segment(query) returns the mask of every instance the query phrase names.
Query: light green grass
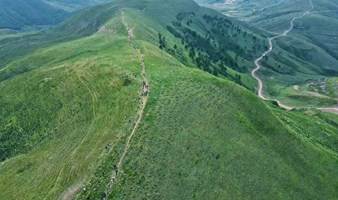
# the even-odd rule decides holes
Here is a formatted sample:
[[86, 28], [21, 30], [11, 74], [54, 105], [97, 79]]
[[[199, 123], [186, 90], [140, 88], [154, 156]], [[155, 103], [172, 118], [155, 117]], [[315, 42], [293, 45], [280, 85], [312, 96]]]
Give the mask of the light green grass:
[[[9, 132], [1, 132], [1, 147], [10, 151], [8, 159], [1, 164], [0, 188], [1, 194], [1, 199], [56, 199], [71, 186], [81, 186], [90, 176], [94, 169], [98, 166], [100, 159], [107, 151], [106, 147], [114, 148], [117, 142], [124, 138], [132, 125], [138, 103], [137, 97], [140, 84], [139, 80], [138, 63], [127, 43], [126, 37], [99, 37], [95, 36], [45, 49], [12, 64], [8, 71], [30, 65], [30, 71], [1, 82], [1, 129]], [[46, 57], [50, 58], [52, 54], [54, 59], [49, 62], [43, 62]]]
[[[300, 111], [287, 113], [263, 102], [247, 89], [230, 81], [213, 76], [195, 68], [187, 67], [175, 57], [162, 50], [149, 39], [160, 25], [152, 20], [146, 20], [150, 28], [140, 24], [139, 19], [134, 17], [139, 11], [126, 10], [125, 14], [127, 22], [134, 28], [135, 36], [134, 42], [145, 56], [146, 75], [150, 82], [149, 100], [140, 127], [133, 138], [122, 169], [109, 199], [299, 199], [333, 199], [338, 195], [336, 189], [338, 177], [336, 148], [337, 116], [306, 115]], [[20, 59], [11, 62], [0, 74], [0, 139], [1, 151], [7, 152], [5, 161], [0, 163], [0, 199], [61, 199], [66, 195], [77, 195], [77, 199], [102, 199], [114, 167], [118, 161], [137, 114], [139, 91], [141, 86], [140, 63], [135, 56], [135, 52], [128, 42], [126, 30], [122, 27], [120, 12], [114, 12], [114, 16], [109, 20], [105, 31], [86, 37], [37, 50]], [[307, 132], [301, 131], [308, 126]], [[319, 123], [318, 129], [314, 122]]]

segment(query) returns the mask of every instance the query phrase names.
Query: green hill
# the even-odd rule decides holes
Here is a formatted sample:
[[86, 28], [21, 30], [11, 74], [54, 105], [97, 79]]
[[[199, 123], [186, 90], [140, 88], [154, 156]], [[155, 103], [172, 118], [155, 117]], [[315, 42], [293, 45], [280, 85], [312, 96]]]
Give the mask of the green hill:
[[[67, 21], [50, 32], [39, 33], [39, 37], [46, 37], [45, 43], [29, 46], [31, 50], [16, 56], [8, 55], [8, 62], [0, 71], [0, 199], [104, 199], [108, 193], [108, 199], [333, 199], [337, 196], [338, 130], [338, 116], [309, 111], [286, 112], [260, 100], [254, 93], [235, 82], [232, 74], [240, 74], [234, 66], [223, 64], [230, 76], [212, 72], [219, 67], [216, 59], [210, 61], [211, 67], [207, 69], [189, 55], [192, 47], [201, 55], [208, 56], [212, 53], [220, 51], [219, 42], [227, 36], [229, 45], [235, 38], [230, 37], [233, 29], [231, 25], [221, 34], [211, 33], [212, 27], [197, 25], [203, 22], [206, 14], [218, 20], [230, 20], [208, 9], [202, 9], [189, 0], [179, 1], [145, 0], [121, 0], [105, 6], [99, 6], [82, 12]], [[214, 39], [204, 46], [196, 46], [192, 37], [209, 31]], [[169, 26], [174, 26], [182, 12], [187, 12], [181, 22], [174, 30], [181, 34], [185, 31], [191, 35], [186, 39], [174, 34]], [[150, 90], [149, 94], [144, 93], [144, 76], [149, 80]], [[229, 21], [242, 31], [249, 29], [234, 21]], [[246, 52], [240, 55], [244, 59], [255, 54]], [[235, 51], [235, 47], [227, 45], [227, 52]], [[142, 102], [146, 102], [144, 112], [140, 112]], [[112, 178], [118, 168], [116, 180]], [[153, 18], [161, 12], [161, 18]], [[196, 16], [190, 16], [193, 9]], [[144, 66], [146, 74], [141, 74]], [[31, 40], [25, 36], [24, 41]], [[256, 35], [258, 45], [260, 40]]]
[[37, 26], [52, 25], [58, 23], [63, 20], [67, 13], [64, 11], [51, 6], [47, 4], [40, 0], [30, 0], [29, 2], [24, 0], [0, 0], [0, 29], [8, 28], [11, 29], [21, 29], [25, 27], [32, 26]]

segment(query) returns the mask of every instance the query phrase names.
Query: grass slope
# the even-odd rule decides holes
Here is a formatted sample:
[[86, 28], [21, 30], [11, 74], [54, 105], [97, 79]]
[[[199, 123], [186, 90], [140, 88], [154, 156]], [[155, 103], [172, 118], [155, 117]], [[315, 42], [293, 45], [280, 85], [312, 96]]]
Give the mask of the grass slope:
[[[1, 82], [1, 149], [1, 160], [6, 159], [1, 165], [1, 198], [8, 199], [55, 199], [70, 186], [80, 184], [90, 175], [102, 155], [110, 148], [116, 148], [117, 141], [122, 140], [128, 132], [135, 114], [137, 105], [137, 92], [140, 85], [138, 75], [138, 63], [133, 56], [131, 50], [127, 48], [127, 41], [125, 37], [119, 38], [92, 37], [40, 51], [26, 58], [11, 65], [8, 70], [24, 66], [28, 63], [35, 68], [30, 71]], [[49, 59], [53, 54], [54, 60]], [[47, 58], [50, 62], [44, 62]]]
[[337, 162], [337, 157], [315, 148], [309, 143], [303, 142], [295, 137], [271, 112], [267, 107], [246, 91], [228, 82], [209, 77], [198, 72], [181, 69], [171, 69], [163, 81], [163, 75], [166, 64], [169, 69], [173, 66], [160, 61], [157, 66], [163, 66], [152, 73], [154, 63], [158, 55], [145, 45], [145, 50], [152, 79], [152, 97], [143, 126], [135, 139], [125, 165], [125, 169], [110, 199], [260, 199], [292, 199], [303, 198], [318, 199], [323, 198], [331, 199], [336, 195], [335, 186], [337, 182], [333, 176]]
[[[136, 48], [141, 50], [145, 56], [146, 75], [150, 81], [151, 91], [143, 120], [132, 141], [123, 166], [123, 170], [116, 183], [109, 199], [313, 199], [334, 199], [337, 195], [337, 150], [336, 135], [337, 129], [336, 116], [317, 116], [305, 115], [300, 112], [287, 114], [262, 102], [250, 91], [232, 82], [184, 65], [177, 57], [158, 47], [157, 39], [151, 40], [158, 32], [166, 30], [161, 23], [150, 19], [148, 14], [144, 14], [146, 26], [134, 17], [141, 12], [136, 1], [128, 1], [115, 7], [124, 7], [126, 21], [134, 30]], [[141, 85], [140, 62], [128, 41], [127, 32], [123, 25], [120, 11], [115, 10], [104, 27], [93, 26], [98, 32], [89, 36], [39, 49], [6, 65], [0, 73], [0, 146], [1, 156], [0, 171], [0, 199], [70, 199], [76, 195], [76, 199], [102, 199], [111, 176], [111, 172], [122, 153], [126, 139], [130, 133], [137, 114], [139, 93]], [[320, 118], [320, 129], [312, 125], [304, 135], [302, 128]], [[330, 139], [321, 139], [327, 132]]]
[[[262, 38], [261, 33], [257, 30], [252, 29], [239, 22], [224, 16], [210, 9], [200, 7], [195, 3], [191, 1], [168, 1], [164, 2], [158, 1], [140, 1], [136, 3], [130, 0], [129, 1], [120, 3], [122, 7], [133, 8], [129, 13], [134, 15], [135, 21], [139, 24], [143, 23], [149, 26], [143, 26], [136, 30], [138, 37], [148, 41], [158, 46], [179, 60], [186, 65], [190, 66], [197, 67], [214, 75], [230, 79], [244, 86], [253, 90], [256, 85], [248, 73], [253, 66], [251, 60], [266, 48], [266, 41]], [[162, 10], [166, 10], [165, 14]]]

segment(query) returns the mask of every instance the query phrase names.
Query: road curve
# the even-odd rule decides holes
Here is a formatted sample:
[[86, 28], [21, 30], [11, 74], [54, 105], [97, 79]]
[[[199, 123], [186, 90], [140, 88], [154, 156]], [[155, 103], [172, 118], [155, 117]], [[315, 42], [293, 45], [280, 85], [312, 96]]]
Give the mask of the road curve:
[[[266, 101], [276, 101], [279, 106], [280, 107], [287, 110], [291, 110], [295, 108], [284, 104], [280, 101], [276, 99], [272, 99], [265, 96], [264, 95], [264, 84], [260, 77], [256, 73], [262, 68], [261, 61], [272, 52], [273, 48], [273, 41], [279, 38], [287, 36], [294, 28], [294, 22], [297, 20], [302, 18], [311, 13], [311, 12], [314, 8], [314, 6], [312, 0], [309, 0], [309, 4], [310, 6], [309, 10], [306, 10], [302, 15], [295, 17], [292, 18], [290, 22], [289, 28], [283, 32], [275, 36], [271, 37], [268, 38], [269, 48], [258, 58], [254, 62], [256, 67], [252, 70], [251, 74], [253, 78], [257, 80], [258, 84], [258, 96], [262, 99]], [[338, 108], [317, 108], [320, 110], [327, 112], [331, 112], [338, 113]]]

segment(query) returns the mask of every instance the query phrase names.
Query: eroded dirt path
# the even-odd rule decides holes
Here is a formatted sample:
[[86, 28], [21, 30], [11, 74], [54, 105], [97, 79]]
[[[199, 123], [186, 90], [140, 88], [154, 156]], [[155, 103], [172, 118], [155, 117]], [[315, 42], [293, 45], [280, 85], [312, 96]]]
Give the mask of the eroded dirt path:
[[122, 154], [116, 166], [113, 170], [111, 174], [110, 182], [108, 183], [105, 194], [105, 199], [109, 199], [108, 198], [112, 191], [113, 187], [113, 186], [123, 169], [123, 163], [127, 155], [131, 145], [132, 140], [138, 129], [140, 125], [144, 115], [144, 111], [146, 107], [148, 100], [150, 88], [149, 86], [149, 82], [146, 75], [146, 68], [144, 58], [144, 53], [143, 55], [140, 49], [138, 49], [134, 44], [133, 46], [134, 35], [133, 28], [129, 26], [125, 18], [125, 16], [123, 10], [121, 15], [122, 19], [122, 22], [126, 29], [128, 33], [128, 37], [129, 43], [135, 51], [136, 57], [139, 59], [141, 68], [142, 85], [142, 89], [140, 91], [140, 103], [139, 108], [137, 114], [137, 118], [134, 125], [132, 130], [126, 141], [124, 149]]

